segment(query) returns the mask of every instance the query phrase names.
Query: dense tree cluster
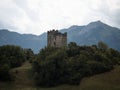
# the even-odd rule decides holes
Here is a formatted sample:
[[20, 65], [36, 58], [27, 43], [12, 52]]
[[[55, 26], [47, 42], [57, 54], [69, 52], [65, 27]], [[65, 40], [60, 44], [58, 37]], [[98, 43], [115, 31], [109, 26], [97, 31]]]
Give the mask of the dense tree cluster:
[[30, 49], [24, 49], [26, 60], [28, 60], [31, 64], [34, 58], [34, 51], [33, 53], [32, 49], [28, 48]]
[[18, 46], [8, 45], [4, 46], [0, 46], [0, 80], [5, 81], [11, 80], [11, 76], [9, 71], [10, 71], [11, 68], [17, 67], [22, 65], [22, 64], [25, 60], [26, 59], [25, 50]]
[[33, 75], [37, 85], [46, 87], [55, 86], [61, 84], [75, 84], [75, 85], [79, 84], [82, 78], [85, 77], [100, 73], [108, 71], [112, 69], [114, 65], [119, 63], [120, 59], [120, 53], [114, 49], [108, 48], [108, 46], [102, 42], [98, 43], [98, 45], [86, 46], [78, 46], [76, 43], [72, 42], [65, 48], [46, 47], [43, 49], [42, 49], [36, 57], [33, 63]]
[[62, 48], [50, 47], [46, 47], [39, 52], [38, 54], [34, 55], [33, 51], [30, 49], [24, 49], [18, 46], [8, 45], [4, 46], [0, 46], [0, 81], [7, 81], [12, 79], [12, 74], [11, 76], [10, 71], [12, 68], [21, 66], [22, 64], [25, 60], [29, 60], [32, 64], [33, 68], [33, 78], [34, 78], [37, 85], [39, 86], [43, 86], [47, 87], [54, 86], [62, 84], [75, 84], [75, 85], [79, 84], [83, 77], [87, 77], [92, 75], [105, 72], [110, 70], [114, 68], [114, 65], [119, 64], [120, 64], [120, 52], [108, 47], [105, 43], [101, 42], [100, 41], [96, 47], [96, 45], [88, 46], [80, 46], [73, 42], [72, 42], [66, 47]]

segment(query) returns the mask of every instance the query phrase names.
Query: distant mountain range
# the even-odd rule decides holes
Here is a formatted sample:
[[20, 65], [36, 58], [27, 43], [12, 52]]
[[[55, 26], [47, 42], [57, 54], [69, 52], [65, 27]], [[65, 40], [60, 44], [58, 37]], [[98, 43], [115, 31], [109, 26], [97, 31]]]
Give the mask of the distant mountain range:
[[[75, 25], [70, 27], [70, 28], [58, 30], [63, 33], [66, 32], [67, 32], [68, 43], [71, 42], [75, 42], [80, 45], [89, 45], [96, 44], [100, 41], [102, 41], [106, 43], [109, 47], [116, 49], [120, 51], [120, 29], [113, 27], [110, 26], [100, 21], [95, 21], [97, 22], [92, 22], [87, 25], [81, 26], [79, 26]], [[44, 48], [47, 44], [47, 33], [44, 33], [38, 36], [37, 35], [27, 34], [20, 34], [16, 32], [12, 32], [8, 30], [4, 29], [0, 29], [0, 46], [3, 45], [8, 45], [6, 44], [13, 45], [18, 45], [24, 48], [30, 48], [36, 53], [42, 48]]]

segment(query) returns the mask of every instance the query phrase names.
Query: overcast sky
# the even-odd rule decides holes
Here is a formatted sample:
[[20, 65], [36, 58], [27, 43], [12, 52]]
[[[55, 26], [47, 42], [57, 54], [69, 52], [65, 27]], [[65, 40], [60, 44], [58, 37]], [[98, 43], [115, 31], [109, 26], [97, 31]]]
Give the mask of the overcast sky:
[[71, 26], [72, 25], [85, 25], [93, 21], [101, 20], [101, 21], [110, 25], [116, 27], [120, 28], [120, 0], [0, 0], [0, 28], [6, 28], [12, 30], [10, 31], [15, 31], [21, 33], [29, 33], [36, 34], [38, 35], [51, 29], [58, 29], [67, 28]]

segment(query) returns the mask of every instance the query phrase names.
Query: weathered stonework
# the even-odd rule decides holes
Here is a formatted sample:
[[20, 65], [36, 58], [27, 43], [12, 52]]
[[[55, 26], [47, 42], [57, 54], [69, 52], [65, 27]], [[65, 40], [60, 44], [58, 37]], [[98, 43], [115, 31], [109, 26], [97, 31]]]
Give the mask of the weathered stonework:
[[67, 44], [67, 33], [61, 34], [63, 33], [58, 32], [58, 30], [51, 30], [53, 31], [48, 31], [47, 34], [47, 46], [52, 47], [65, 47]]

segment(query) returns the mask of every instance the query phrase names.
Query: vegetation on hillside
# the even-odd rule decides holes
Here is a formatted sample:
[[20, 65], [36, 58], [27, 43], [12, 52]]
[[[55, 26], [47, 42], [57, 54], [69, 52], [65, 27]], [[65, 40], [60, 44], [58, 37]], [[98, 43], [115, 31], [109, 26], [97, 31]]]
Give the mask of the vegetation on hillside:
[[29, 60], [32, 63], [33, 77], [35, 81], [36, 85], [40, 86], [49, 87], [58, 85], [63, 84], [78, 85], [83, 78], [86, 77], [100, 73], [102, 73], [108, 71], [109, 71], [114, 68], [114, 65], [119, 64], [120, 64], [120, 52], [108, 47], [105, 43], [101, 42], [100, 41], [96, 47], [96, 45], [88, 46], [80, 46], [73, 42], [70, 42], [67, 47], [64, 48], [48, 47], [43, 48], [38, 54], [34, 55], [33, 51], [30, 49], [24, 49], [18, 46], [8, 45], [4, 46], [0, 46], [0, 81], [8, 81], [13, 79], [13, 77], [10, 72], [11, 69], [17, 67], [21, 66], [25, 60]]
[[8, 45], [4, 45], [6, 46], [0, 46], [0, 81], [8, 81], [14, 79], [12, 75], [10, 74], [10, 70], [13, 68], [21, 66], [22, 64], [26, 59], [27, 57], [29, 60], [30, 54], [29, 55], [30, 50], [28, 49], [26, 49], [26, 50], [18, 46]]
[[114, 65], [119, 63], [120, 61], [120, 53], [117, 51], [108, 47], [105, 43], [101, 42], [100, 41], [96, 47], [96, 45], [88, 46], [78, 46], [76, 43], [72, 42], [65, 48], [46, 47], [43, 49], [42, 49], [36, 57], [33, 63], [33, 74], [36, 84], [39, 86], [49, 87], [58, 85], [63, 84], [67, 84], [78, 85], [83, 78], [83, 77], [87, 77], [92, 75], [109, 71], [114, 68]]

